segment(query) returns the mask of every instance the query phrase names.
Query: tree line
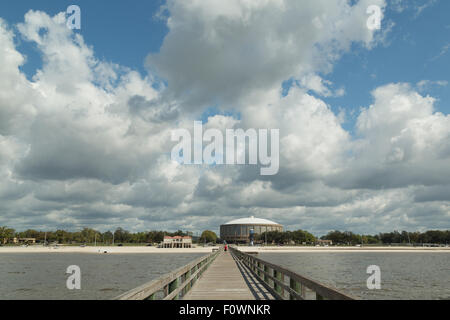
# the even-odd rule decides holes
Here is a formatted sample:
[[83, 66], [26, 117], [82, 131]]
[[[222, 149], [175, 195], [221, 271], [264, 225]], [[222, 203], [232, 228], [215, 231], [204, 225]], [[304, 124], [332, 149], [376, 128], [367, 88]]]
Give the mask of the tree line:
[[[450, 244], [450, 230], [443, 231], [435, 230], [431, 230], [422, 233], [420, 232], [395, 231], [388, 233], [381, 233], [377, 235], [366, 235], [358, 234], [348, 231], [343, 232], [339, 231], [330, 231], [327, 235], [320, 237], [320, 240], [331, 240], [334, 245], [357, 245], [359, 244], [368, 245], [410, 244], [414, 245], [425, 244]], [[283, 232], [275, 231], [260, 234], [255, 236], [256, 242], [274, 244], [314, 244], [318, 243], [319, 238], [304, 230], [299, 230], [295, 231], [287, 231]]]
[[418, 232], [396, 231], [388, 233], [381, 233], [377, 235], [361, 235], [346, 231], [347, 232], [333, 231], [324, 236], [320, 239], [332, 240], [334, 244], [348, 244], [352, 245], [361, 244], [450, 244], [450, 230], [443, 231], [435, 230], [431, 230], [422, 233]]
[[306, 231], [300, 230], [295, 231], [284, 231], [286, 232], [275, 231], [265, 232], [261, 234], [255, 236], [255, 241], [265, 243], [286, 244], [294, 243], [297, 244], [304, 244], [302, 243], [310, 244], [316, 242], [316, 237], [310, 233]]
[[34, 238], [37, 242], [42, 243], [45, 241], [51, 243], [67, 244], [78, 243], [95, 243], [93, 242], [109, 244], [128, 243], [134, 244], [155, 243], [163, 242], [164, 236], [182, 236], [193, 235], [190, 233], [179, 230], [175, 232], [159, 231], [153, 231], [132, 233], [122, 228], [118, 228], [114, 231], [101, 232], [90, 228], [83, 228], [82, 230], [73, 232], [63, 230], [49, 231], [39, 231], [31, 229], [21, 232], [17, 232], [13, 229], [5, 227], [0, 227], [0, 242], [1, 244], [3, 239], [22, 238]]
[[[192, 236], [192, 233], [179, 230], [175, 232], [159, 231], [152, 231], [132, 233], [122, 228], [118, 228], [114, 231], [101, 232], [90, 228], [83, 228], [82, 230], [73, 232], [63, 230], [49, 231], [39, 231], [31, 229], [17, 233], [14, 229], [6, 227], [0, 227], [0, 244], [15, 237], [18, 238], [35, 238], [37, 242], [42, 243], [46, 241], [50, 243], [68, 244], [75, 243], [96, 243], [113, 244], [126, 243], [135, 244], [158, 243], [162, 242], [165, 236]], [[435, 230], [431, 230], [422, 233], [418, 232], [396, 231], [388, 233], [382, 233], [375, 235], [364, 235], [351, 232], [332, 231], [320, 238], [322, 240], [330, 240], [337, 245], [380, 244], [450, 244], [450, 230], [443, 231]], [[286, 231], [285, 232], [273, 231], [255, 235], [255, 241], [262, 243], [287, 244], [313, 244], [318, 242], [319, 238], [308, 232], [303, 230]], [[221, 242], [220, 238], [211, 230], [204, 231], [199, 239], [194, 239], [201, 243], [208, 242]]]

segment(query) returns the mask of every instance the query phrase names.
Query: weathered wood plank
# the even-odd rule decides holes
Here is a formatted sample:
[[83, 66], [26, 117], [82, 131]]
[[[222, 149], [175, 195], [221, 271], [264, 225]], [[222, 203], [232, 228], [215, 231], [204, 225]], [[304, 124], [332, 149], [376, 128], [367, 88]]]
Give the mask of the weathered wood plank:
[[205, 257], [200, 258], [189, 264], [148, 283], [127, 292], [116, 298], [122, 300], [133, 300], [158, 299], [157, 293], [163, 291], [162, 298], [166, 300], [177, 299], [184, 295], [184, 300], [244, 300], [267, 299], [287, 299], [302, 300], [306, 298], [305, 287], [315, 292], [317, 299], [345, 300], [354, 298], [335, 289], [295, 273], [290, 270], [262, 260], [248, 254], [243, 253], [233, 248], [228, 252], [217, 252]]
[[[142, 300], [154, 298], [156, 293], [161, 290], [168, 291], [168, 287], [170, 283], [177, 279], [187, 272], [191, 272], [194, 268], [197, 270], [194, 275], [198, 275], [199, 268], [195, 268], [201, 264], [204, 264], [218, 254], [217, 252], [208, 256], [202, 257], [189, 264], [149, 282], [127, 292], [115, 298], [115, 300]], [[168, 292], [164, 292], [164, 296], [168, 296]], [[181, 287], [183, 287], [187, 284], [185, 284]]]
[[[305, 294], [304, 291], [304, 286], [316, 293], [317, 299], [340, 300], [356, 300], [357, 298], [339, 291], [335, 289], [298, 274], [290, 270], [268, 262], [242, 252], [234, 248], [230, 249], [239, 257], [241, 257], [245, 264], [255, 266], [253, 271], [258, 277], [258, 273], [263, 275], [263, 277], [259, 276], [265, 283], [274, 282], [271, 286], [274, 290], [273, 294], [284, 300], [286, 295], [276, 292], [282, 289], [289, 293], [291, 298], [304, 299]], [[286, 284], [284, 280], [284, 276], [286, 276], [290, 279], [301, 284], [302, 288], [300, 294], [291, 288], [290, 285]], [[278, 277], [279, 274], [283, 275], [283, 278]], [[263, 266], [264, 268], [258, 267], [258, 264]]]
[[201, 280], [197, 282], [194, 286], [184, 298], [184, 300], [255, 300], [255, 296], [252, 293], [230, 252], [225, 252], [215, 260], [209, 268], [205, 272]]

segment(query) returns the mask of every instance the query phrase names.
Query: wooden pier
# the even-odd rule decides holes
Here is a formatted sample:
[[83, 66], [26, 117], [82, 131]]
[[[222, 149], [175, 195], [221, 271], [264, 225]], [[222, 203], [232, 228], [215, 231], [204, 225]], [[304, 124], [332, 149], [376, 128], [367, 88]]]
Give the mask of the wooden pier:
[[274, 298], [262, 284], [254, 278], [251, 277], [248, 271], [238, 260], [237, 262], [230, 252], [224, 252], [213, 263], [204, 274], [202, 278], [183, 299], [188, 300], [250, 300]]
[[294, 272], [276, 265], [269, 263], [231, 247], [229, 252], [225, 252], [221, 249], [157, 279], [127, 292], [115, 299], [122, 300], [175, 300], [179, 299], [190, 300], [300, 300], [313, 299], [322, 300], [326, 299], [335, 300], [351, 300], [355, 298], [332, 288], [305, 277], [299, 275]]

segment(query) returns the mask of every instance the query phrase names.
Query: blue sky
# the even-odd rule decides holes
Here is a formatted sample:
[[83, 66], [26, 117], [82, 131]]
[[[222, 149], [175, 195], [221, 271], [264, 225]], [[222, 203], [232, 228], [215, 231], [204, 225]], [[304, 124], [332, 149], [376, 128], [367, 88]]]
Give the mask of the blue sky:
[[[445, 47], [450, 44], [450, 2], [441, 0], [429, 6], [418, 14], [416, 9], [429, 1], [410, 1], [408, 6], [401, 12], [388, 5], [383, 23], [384, 29], [392, 22], [396, 23], [387, 36], [386, 43], [369, 50], [355, 44], [352, 51], [344, 55], [335, 65], [333, 71], [323, 77], [333, 82], [336, 88], [344, 87], [346, 94], [341, 97], [325, 97], [324, 99], [337, 114], [342, 107], [350, 113], [343, 127], [353, 133], [354, 119], [357, 115], [360, 107], [371, 105], [372, 99], [370, 92], [377, 87], [387, 83], [406, 82], [415, 84], [423, 80], [438, 81], [449, 80], [450, 68], [450, 49]], [[30, 9], [44, 11], [51, 15], [64, 11], [71, 4], [78, 4], [82, 11], [82, 28], [80, 32], [88, 44], [94, 47], [96, 56], [101, 59], [125, 66], [146, 74], [144, 60], [148, 54], [158, 52], [168, 31], [165, 21], [157, 16], [165, 0], [147, 1], [136, 0], [124, 1], [110, 1], [104, 0], [88, 1], [20, 0], [22, 1], [1, 1], [0, 6], [0, 16], [10, 24], [23, 23], [23, 16]], [[438, 111], [448, 114], [450, 110], [450, 91], [447, 86], [431, 85], [423, 92], [438, 99], [436, 106]], [[30, 78], [41, 64], [40, 56], [31, 44], [19, 40], [20, 44], [19, 48], [28, 58], [28, 62], [22, 68]], [[212, 106], [204, 115], [213, 115], [216, 109]]]
[[[450, 70], [450, 52], [445, 51], [445, 47], [450, 44], [450, 21], [449, 17], [450, 1], [439, 1], [434, 5], [424, 10], [420, 15], [416, 16], [417, 9], [412, 6], [399, 13], [388, 7], [384, 21], [384, 28], [388, 22], [395, 22], [392, 32], [388, 33], [386, 44], [376, 47], [370, 51], [359, 47], [344, 56], [336, 65], [333, 73], [328, 78], [338, 86], [345, 85], [346, 96], [334, 99], [326, 99], [331, 105], [339, 106], [358, 111], [360, 106], [366, 106], [372, 101], [369, 92], [379, 86], [393, 82], [406, 82], [415, 84], [423, 80], [438, 81], [449, 80]], [[450, 111], [450, 91], [448, 86], [433, 85], [425, 92], [439, 99], [436, 104], [437, 109], [447, 115]]]
[[[169, 10], [163, 10], [166, 1], [19, 0], [0, 2], [0, 18], [7, 22], [15, 37], [13, 42], [2, 24], [0, 31], [0, 61], [0, 195], [0, 224], [16, 227], [93, 226], [106, 230], [121, 226], [134, 231], [152, 229], [194, 230], [213, 229], [227, 220], [252, 215], [277, 221], [292, 229], [301, 228], [321, 234], [333, 229], [372, 233], [397, 229], [420, 230], [448, 227], [450, 214], [450, 89], [450, 0], [389, 0], [381, 29], [375, 35], [366, 27], [366, 6], [376, 3], [382, 6], [385, 0], [348, 1], [349, 7], [341, 1], [315, 0], [310, 3], [292, 0], [274, 2], [170, 0]], [[203, 168], [174, 166], [168, 158], [172, 146], [168, 133], [176, 127], [190, 125], [195, 117], [221, 130], [239, 125], [248, 128], [280, 128], [280, 173], [264, 180], [249, 166]], [[93, 67], [91, 51], [74, 40], [72, 33], [48, 17], [64, 11], [73, 3], [81, 7], [82, 29], [77, 30], [100, 63]], [[28, 10], [40, 10], [47, 14], [29, 13], [30, 21], [18, 28]], [[47, 27], [50, 37], [36, 37], [34, 31]], [[40, 74], [32, 79], [44, 59], [48, 62]], [[322, 62], [332, 65], [329, 73], [323, 74]], [[20, 67], [20, 54], [27, 56], [27, 62]], [[110, 62], [126, 68], [118, 70], [111, 68]], [[170, 31], [167, 25], [169, 15], [173, 26]], [[355, 129], [356, 121], [362, 124], [358, 133]]]
[[[82, 28], [80, 32], [88, 44], [94, 47], [96, 54], [98, 58], [125, 66], [145, 73], [144, 60], [149, 53], [158, 51], [168, 31], [165, 22], [156, 16], [164, 0], [146, 1], [135, 0], [127, 1], [110, 1], [104, 0], [88, 1], [46, 0], [38, 1], [22, 0], [20, 1], [1, 1], [0, 6], [0, 16], [10, 24], [22, 23], [25, 13], [31, 10], [40, 10], [52, 15], [65, 11], [69, 5], [76, 4], [82, 9]], [[41, 62], [37, 53], [29, 44], [21, 42], [23, 51], [29, 58], [29, 62], [24, 68], [28, 75], [33, 74], [34, 70], [40, 66]]]

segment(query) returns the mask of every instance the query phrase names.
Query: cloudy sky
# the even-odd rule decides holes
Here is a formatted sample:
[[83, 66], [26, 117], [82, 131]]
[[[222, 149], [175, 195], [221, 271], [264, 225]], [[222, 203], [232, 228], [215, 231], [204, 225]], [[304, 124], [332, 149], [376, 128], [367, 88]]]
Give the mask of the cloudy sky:
[[[21, 0], [0, 2], [0, 224], [18, 229], [77, 229], [86, 226], [104, 231], [121, 226], [131, 231], [155, 229], [202, 231], [207, 228], [217, 231], [219, 225], [229, 220], [253, 215], [274, 220], [291, 230], [301, 228], [320, 235], [335, 229], [369, 233], [398, 230], [450, 229], [450, 19], [450, 2], [446, 0], [310, 0], [259, 0], [75, 1], [41, 1]], [[256, 166], [186, 166], [171, 161], [171, 131], [178, 128], [192, 128], [194, 120], [202, 120], [208, 128], [265, 128], [280, 129], [280, 169], [278, 175], [261, 177]], [[81, 7], [82, 30], [71, 30], [65, 26], [66, 8], [74, 2]], [[375, 4], [383, 10], [381, 30], [369, 30], [367, 8]]]

